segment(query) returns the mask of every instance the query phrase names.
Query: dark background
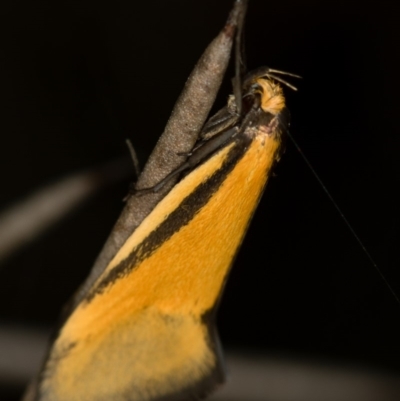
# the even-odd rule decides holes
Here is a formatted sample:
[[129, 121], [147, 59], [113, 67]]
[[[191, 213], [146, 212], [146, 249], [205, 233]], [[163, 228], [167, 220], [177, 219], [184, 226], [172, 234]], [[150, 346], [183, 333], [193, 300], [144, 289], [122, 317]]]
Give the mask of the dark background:
[[[130, 137], [143, 164], [164, 127], [174, 103], [198, 57], [225, 22], [232, 0], [170, 1], [21, 1], [3, 6], [0, 13], [0, 97], [1, 101], [0, 206], [3, 210], [36, 189], [67, 175], [127, 154], [125, 139]], [[250, 69], [265, 65], [303, 75], [298, 93], [286, 91], [292, 118], [291, 132], [398, 295], [400, 295], [399, 267], [399, 205], [398, 184], [400, 173], [399, 150], [399, 13], [394, 2], [343, 2], [251, 0], [246, 25], [247, 62]], [[356, 363], [396, 371], [400, 371], [400, 308], [291, 143], [287, 141], [286, 151], [263, 198], [235, 263], [219, 313], [219, 330], [226, 347], [259, 350], [274, 354], [297, 355]], [[129, 181], [104, 191], [0, 267], [0, 322], [45, 326], [53, 325], [63, 304], [84, 279], [121, 209]], [[222, 106], [230, 90], [231, 68], [215, 108]]]

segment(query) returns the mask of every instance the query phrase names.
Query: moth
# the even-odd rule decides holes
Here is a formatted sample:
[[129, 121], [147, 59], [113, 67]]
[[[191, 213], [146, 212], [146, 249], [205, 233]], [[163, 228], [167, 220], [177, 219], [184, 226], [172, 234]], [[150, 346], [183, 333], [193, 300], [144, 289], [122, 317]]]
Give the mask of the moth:
[[234, 94], [230, 95], [226, 106], [205, 123], [186, 161], [153, 186], [140, 190], [138, 196], [160, 192], [173, 178], [177, 180], [139, 225], [127, 238], [103, 271], [82, 290], [67, 314], [55, 337], [35, 386], [33, 399], [39, 401], [99, 401], [106, 400], [121, 401], [190, 400], [204, 397], [225, 379], [223, 359], [215, 324], [215, 316], [232, 263], [239, 248], [275, 163], [279, 159], [282, 139], [290, 121], [281, 84], [291, 87], [280, 75], [295, 75], [264, 67], [246, 75], [242, 81], [237, 73]]

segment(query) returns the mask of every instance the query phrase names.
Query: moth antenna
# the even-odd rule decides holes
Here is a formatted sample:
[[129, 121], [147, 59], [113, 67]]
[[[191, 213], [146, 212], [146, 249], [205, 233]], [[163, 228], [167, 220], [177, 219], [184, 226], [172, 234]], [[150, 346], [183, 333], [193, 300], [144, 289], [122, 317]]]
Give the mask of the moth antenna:
[[275, 74], [268, 73], [265, 75], [269, 78], [272, 78], [277, 81], [285, 85], [291, 89], [295, 91], [299, 90], [294, 86], [285, 80], [275, 75]]
[[331, 202], [336, 210], [339, 214], [342, 220], [347, 227], [351, 234], [362, 250], [380, 277], [382, 281], [386, 286], [395, 300], [396, 300], [398, 306], [400, 306], [400, 300], [394, 289], [390, 284], [388, 280], [383, 272], [375, 261], [372, 256], [368, 251], [366, 247], [361, 239], [355, 230], [342, 211], [338, 204], [333, 197], [330, 192], [325, 185], [296, 141], [289, 131], [286, 132], [295, 147], [319, 184], [324, 192]]
[[129, 139], [126, 139], [126, 143], [132, 160], [136, 178], [137, 180], [140, 174], [140, 168], [139, 161], [137, 155], [137, 154], [132, 143]]
[[276, 74], [291, 76], [292, 77], [301, 79], [303, 78], [299, 75], [284, 71], [280, 70], [279, 70], [268, 68], [268, 72]]

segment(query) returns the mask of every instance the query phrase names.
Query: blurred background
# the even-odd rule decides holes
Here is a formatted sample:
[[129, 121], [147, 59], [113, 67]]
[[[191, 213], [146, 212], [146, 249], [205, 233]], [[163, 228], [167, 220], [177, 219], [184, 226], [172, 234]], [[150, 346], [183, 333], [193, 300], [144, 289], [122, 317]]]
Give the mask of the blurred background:
[[[1, 125], [0, 170], [0, 210], [5, 211], [37, 190], [68, 176], [118, 159], [129, 159], [125, 138], [132, 140], [142, 165], [151, 151], [195, 62], [225, 22], [233, 0], [218, 0], [77, 1], [21, 0], [2, 5], [0, 45], [0, 119]], [[219, 330], [224, 347], [230, 352], [231, 385], [241, 383], [235, 390], [219, 396], [221, 400], [396, 400], [400, 392], [400, 306], [387, 288], [290, 141], [286, 141], [286, 151], [271, 180], [234, 265], [219, 312]], [[266, 65], [302, 75], [298, 93], [286, 91], [292, 118], [291, 132], [395, 291], [400, 296], [399, 213], [400, 142], [399, 129], [399, 10], [394, 2], [360, 2], [280, 1], [250, 0], [245, 34], [248, 69]], [[85, 278], [123, 206], [122, 201], [134, 176], [133, 168], [122, 179], [113, 181], [44, 233], [0, 262], [0, 400], [18, 400], [40, 359], [45, 340], [66, 301]], [[230, 90], [231, 67], [214, 108], [222, 107]]]

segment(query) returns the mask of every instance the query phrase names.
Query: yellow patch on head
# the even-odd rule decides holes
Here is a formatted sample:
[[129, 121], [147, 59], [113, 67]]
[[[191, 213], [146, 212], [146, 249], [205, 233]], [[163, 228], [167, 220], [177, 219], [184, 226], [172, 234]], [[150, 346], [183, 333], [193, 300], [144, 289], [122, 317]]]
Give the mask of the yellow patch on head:
[[261, 107], [264, 112], [269, 113], [275, 115], [281, 112], [285, 106], [285, 100], [282, 89], [280, 85], [275, 83], [269, 79], [264, 77], [256, 78], [256, 83], [259, 87], [257, 91], [261, 94]]

